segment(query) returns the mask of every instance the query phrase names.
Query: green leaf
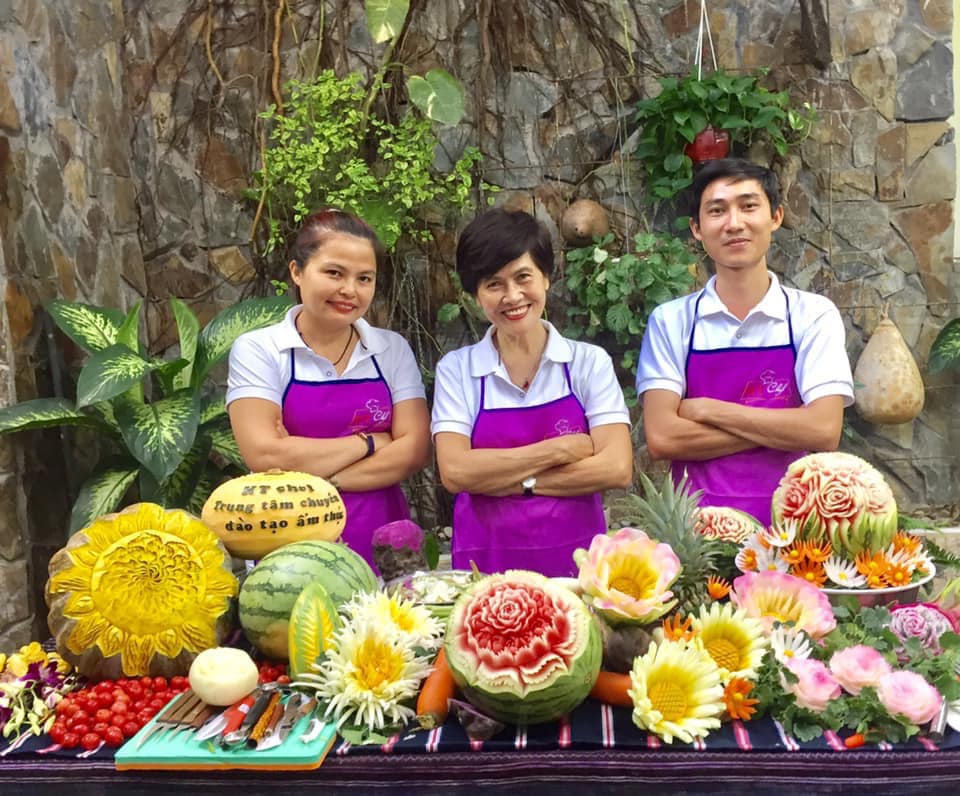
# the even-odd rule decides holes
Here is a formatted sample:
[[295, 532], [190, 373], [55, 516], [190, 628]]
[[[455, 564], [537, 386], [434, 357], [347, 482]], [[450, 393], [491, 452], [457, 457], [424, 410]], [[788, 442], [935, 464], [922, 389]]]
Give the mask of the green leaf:
[[0, 409], [0, 434], [68, 425], [79, 425], [94, 426], [99, 425], [96, 419], [80, 411], [70, 402], [60, 398], [42, 398], [22, 402], [12, 406]]
[[366, 0], [366, 13], [368, 30], [375, 43], [381, 43], [396, 38], [400, 33], [409, 10], [409, 0]]
[[680, 170], [684, 164], [685, 155], [681, 152], [673, 152], [664, 159], [664, 166], [665, 170], [672, 173]]
[[610, 306], [607, 311], [605, 319], [606, 326], [612, 331], [617, 332], [621, 332], [626, 330], [633, 315], [632, 310], [625, 304], [621, 303]]
[[207, 499], [214, 489], [217, 486], [224, 480], [221, 472], [208, 464], [206, 468], [203, 472], [195, 487], [194, 491], [186, 505], [188, 511], [196, 516], [200, 516], [204, 505]]
[[234, 434], [228, 426], [227, 428], [216, 428], [204, 431], [210, 437], [212, 444], [212, 450], [224, 458], [232, 464], [244, 471], [249, 469], [243, 459], [238, 446]]
[[430, 69], [424, 77], [412, 76], [407, 80], [407, 88], [410, 99], [428, 118], [446, 125], [455, 125], [462, 119], [465, 111], [464, 90], [459, 80], [444, 69]]
[[187, 361], [187, 365], [179, 372], [174, 380], [174, 389], [181, 389], [187, 387], [190, 383], [193, 365], [196, 356], [200, 326], [199, 321], [187, 305], [176, 297], [171, 297], [170, 302], [178, 328], [180, 347], [180, 357]]
[[437, 315], [438, 321], [442, 323], [449, 323], [461, 315], [461, 306], [456, 303], [444, 303], [439, 309]]
[[424, 555], [427, 565], [430, 570], [435, 570], [439, 562], [440, 550], [439, 542], [436, 534], [432, 532], [425, 534], [423, 548]]
[[289, 296], [272, 296], [270, 297], [249, 299], [227, 308], [218, 315], [200, 332], [192, 380], [193, 386], [199, 386], [207, 376], [212, 368], [227, 355], [233, 342], [242, 333], [280, 322], [292, 305]]
[[116, 397], [140, 382], [147, 373], [165, 365], [162, 360], [150, 362], [144, 359], [124, 345], [118, 343], [92, 354], [83, 367], [77, 382], [77, 404], [78, 408]]
[[200, 434], [196, 439], [194, 444], [181, 461], [177, 468], [161, 488], [163, 499], [162, 506], [169, 508], [186, 508], [206, 468], [212, 445], [211, 437], [205, 434]]
[[139, 467], [134, 463], [113, 462], [105, 464], [96, 471], [85, 481], [73, 506], [70, 521], [70, 534], [90, 525], [97, 518], [116, 510], [139, 471]]
[[194, 443], [199, 422], [199, 394], [189, 391], [183, 391], [160, 401], [147, 404], [139, 404], [126, 400], [117, 401], [116, 415], [121, 427], [124, 439], [130, 452], [158, 482], [163, 483], [177, 468]]
[[960, 318], [954, 318], [946, 324], [936, 337], [930, 349], [928, 360], [928, 369], [931, 374], [937, 374], [949, 368], [960, 368]]
[[124, 321], [124, 315], [117, 310], [101, 308], [85, 304], [60, 300], [53, 300], [46, 305], [46, 310], [65, 334], [82, 348], [91, 353], [108, 347], [116, 343], [119, 330]]
[[200, 421], [201, 426], [226, 418], [227, 414], [224, 395], [221, 393], [205, 396], [201, 402]]
[[124, 345], [133, 351], [139, 353], [139, 317], [142, 301], [138, 300], [126, 316], [123, 322], [117, 332], [116, 341], [119, 344]]
[[154, 372], [154, 375], [161, 384], [163, 395], [169, 395], [182, 388], [176, 387], [176, 380], [178, 375], [192, 363], [182, 357], [177, 359], [163, 362]]

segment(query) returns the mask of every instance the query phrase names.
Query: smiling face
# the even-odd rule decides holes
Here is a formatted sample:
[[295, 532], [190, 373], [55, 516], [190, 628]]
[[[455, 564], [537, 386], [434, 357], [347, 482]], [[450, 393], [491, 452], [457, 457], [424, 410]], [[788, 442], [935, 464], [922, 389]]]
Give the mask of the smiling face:
[[332, 332], [347, 326], [363, 316], [373, 299], [377, 269], [376, 258], [373, 246], [369, 240], [341, 232], [329, 232], [301, 269], [292, 261], [289, 266], [291, 278], [300, 290], [301, 303], [312, 327]]
[[540, 320], [544, 311], [549, 280], [535, 263], [529, 253], [508, 263], [492, 275], [481, 279], [478, 284], [476, 298], [485, 315], [498, 331], [511, 336], [528, 333], [540, 327]]
[[766, 254], [770, 247], [773, 232], [780, 227], [783, 219], [783, 206], [772, 212], [769, 200], [758, 180], [720, 178], [709, 184], [703, 191], [699, 208], [699, 223], [691, 217], [690, 225], [693, 236], [702, 242], [706, 252], [711, 258], [719, 271], [723, 269], [741, 270], [766, 265]]

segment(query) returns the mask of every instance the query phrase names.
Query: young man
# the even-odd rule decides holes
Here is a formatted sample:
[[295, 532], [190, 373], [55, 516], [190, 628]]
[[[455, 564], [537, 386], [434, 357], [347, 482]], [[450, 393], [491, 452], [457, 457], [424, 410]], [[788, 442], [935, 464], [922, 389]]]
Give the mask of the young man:
[[636, 385], [643, 402], [644, 428], [649, 452], [654, 459], [671, 459], [675, 481], [687, 470], [692, 490], [704, 489], [701, 505], [731, 506], [749, 512], [768, 525], [772, 493], [790, 463], [808, 451], [836, 449], [841, 435], [843, 407], [853, 402], [853, 380], [845, 349], [844, 325], [836, 306], [826, 297], [782, 286], [765, 262], [772, 234], [784, 220], [776, 176], [771, 170], [737, 158], [709, 162], [694, 178], [690, 211], [692, 235], [701, 242], [717, 271], [702, 290], [657, 307], [651, 316], [641, 349]]

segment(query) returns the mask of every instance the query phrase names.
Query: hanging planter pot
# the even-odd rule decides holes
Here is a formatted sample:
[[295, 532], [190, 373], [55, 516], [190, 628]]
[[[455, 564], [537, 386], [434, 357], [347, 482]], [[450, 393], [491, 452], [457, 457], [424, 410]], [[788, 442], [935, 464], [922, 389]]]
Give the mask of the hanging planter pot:
[[730, 134], [724, 130], [719, 130], [709, 125], [695, 137], [694, 140], [685, 147], [684, 152], [696, 165], [709, 160], [724, 158], [729, 154], [730, 146]]

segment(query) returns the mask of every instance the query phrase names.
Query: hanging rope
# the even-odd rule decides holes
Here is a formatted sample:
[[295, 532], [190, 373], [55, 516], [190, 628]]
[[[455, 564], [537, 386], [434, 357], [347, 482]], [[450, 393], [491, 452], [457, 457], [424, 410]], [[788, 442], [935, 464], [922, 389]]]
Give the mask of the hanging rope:
[[706, 33], [706, 38], [709, 45], [714, 72], [718, 69], [718, 65], [706, 6], [706, 0], [700, 0], [700, 10], [697, 43], [695, 61], [694, 65], [697, 72], [697, 80], [702, 79], [702, 69], [703, 51], [704, 33]]

